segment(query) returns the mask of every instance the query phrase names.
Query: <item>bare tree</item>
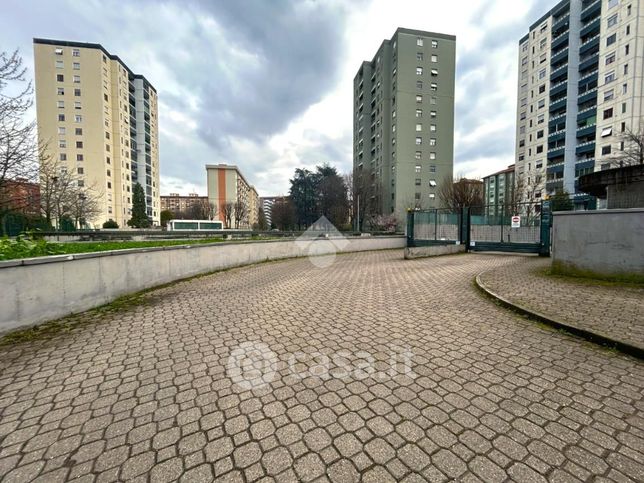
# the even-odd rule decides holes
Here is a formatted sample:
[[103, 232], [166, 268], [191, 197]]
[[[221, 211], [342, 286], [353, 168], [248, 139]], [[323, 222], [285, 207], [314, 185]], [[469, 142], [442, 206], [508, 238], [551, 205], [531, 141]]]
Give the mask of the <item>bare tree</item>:
[[459, 211], [464, 207], [480, 207], [484, 204], [483, 181], [476, 179], [470, 179], [462, 177], [453, 182], [450, 177], [446, 177], [437, 189], [437, 195], [444, 207], [449, 208], [453, 211]]
[[640, 122], [637, 131], [627, 127], [624, 132], [618, 136], [623, 146], [623, 150], [617, 150], [609, 159], [610, 165], [614, 167], [620, 167], [644, 164], [644, 122]]
[[70, 216], [73, 220], [76, 227], [83, 228], [92, 223], [102, 212], [102, 206], [100, 201], [103, 193], [99, 193], [95, 186], [77, 186], [69, 190], [67, 204], [70, 208]]
[[363, 230], [365, 226], [370, 226], [376, 217], [380, 215], [380, 194], [378, 186], [376, 182], [375, 175], [356, 171], [353, 176], [353, 192], [351, 195], [353, 203], [353, 215], [357, 221], [357, 227], [358, 231]]
[[241, 224], [245, 221], [247, 221], [248, 211], [248, 207], [245, 202], [241, 201], [237, 201], [233, 207], [233, 213], [235, 224], [235, 229], [239, 229]]
[[532, 177], [517, 173], [515, 176], [515, 185], [510, 198], [506, 202], [506, 210], [504, 214], [507, 216], [517, 215], [526, 216], [530, 221], [540, 213], [540, 204], [543, 198], [542, 193], [544, 189], [544, 178], [542, 173], [535, 173]]
[[220, 212], [222, 216], [225, 228], [232, 229], [232, 222], [234, 214], [234, 207], [235, 203], [231, 202], [224, 202], [220, 208]]

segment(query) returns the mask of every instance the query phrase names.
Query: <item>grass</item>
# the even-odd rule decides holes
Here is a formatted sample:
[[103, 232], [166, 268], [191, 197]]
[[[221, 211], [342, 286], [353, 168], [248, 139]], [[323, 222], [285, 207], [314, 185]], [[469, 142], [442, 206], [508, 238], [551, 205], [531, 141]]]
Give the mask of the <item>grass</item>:
[[[89, 242], [69, 242], [65, 243], [49, 242], [41, 242], [46, 244], [47, 249], [30, 252], [14, 250], [0, 253], [0, 260], [8, 260], [32, 257], [48, 256], [54, 254], [59, 255], [100, 252], [104, 251], [159, 247], [182, 245], [194, 245], [216, 243], [227, 241], [223, 238], [210, 238], [206, 239], [168, 240], [132, 241], [111, 241]], [[238, 240], [236, 241], [260, 240], [267, 240], [272, 238], [254, 236], [248, 239]]]

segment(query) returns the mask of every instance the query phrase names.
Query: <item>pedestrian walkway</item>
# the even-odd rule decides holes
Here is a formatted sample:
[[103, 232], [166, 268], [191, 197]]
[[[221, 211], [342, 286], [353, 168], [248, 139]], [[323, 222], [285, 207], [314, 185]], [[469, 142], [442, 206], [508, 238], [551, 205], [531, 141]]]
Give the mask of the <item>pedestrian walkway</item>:
[[589, 279], [580, 279], [553, 276], [546, 274], [552, 260], [545, 258], [524, 258], [521, 262], [505, 266], [501, 266], [483, 273], [478, 278], [484, 287], [511, 303], [567, 326], [589, 332], [609, 340], [628, 345], [640, 350], [644, 351], [644, 288], [635, 286], [594, 282]]
[[455, 481], [644, 481], [644, 362], [521, 318], [479, 292], [472, 282], [476, 275], [489, 269], [524, 272], [524, 257], [470, 254], [404, 261], [402, 250], [341, 255], [332, 266], [320, 269], [305, 259], [262, 264], [189, 280], [146, 293], [137, 304], [112, 312], [87, 314], [88, 323], [52, 337], [0, 348], [0, 479], [4, 482], [216, 481], [243, 482], [330, 481], [334, 482]]

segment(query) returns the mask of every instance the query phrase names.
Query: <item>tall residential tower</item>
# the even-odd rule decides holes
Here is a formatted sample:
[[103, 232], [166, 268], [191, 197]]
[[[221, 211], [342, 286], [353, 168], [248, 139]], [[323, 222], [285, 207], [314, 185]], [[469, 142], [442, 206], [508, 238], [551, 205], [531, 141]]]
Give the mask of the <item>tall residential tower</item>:
[[539, 200], [562, 190], [575, 195], [575, 203], [584, 203], [588, 197], [577, 191], [577, 180], [580, 175], [614, 166], [617, 152], [623, 148], [623, 133], [628, 130], [639, 131], [644, 105], [643, 77], [644, 49], [644, 5], [636, 0], [563, 0], [531, 26], [529, 33], [519, 41], [519, 66], [516, 159], [516, 183], [523, 200]]
[[111, 218], [123, 227], [132, 215], [132, 188], [138, 181], [145, 191], [147, 214], [154, 224], [160, 224], [160, 210], [158, 131], [158, 110], [156, 89], [141, 75], [134, 74], [118, 57], [107, 52], [101, 45], [57, 40], [34, 39], [35, 78], [38, 130], [40, 139], [47, 143], [50, 155], [60, 160], [61, 168], [74, 173], [80, 183], [96, 192], [101, 212], [93, 222], [96, 227]]
[[453, 168], [454, 95], [455, 73], [455, 36], [416, 30], [398, 28], [390, 40], [384, 40], [373, 59], [362, 63], [354, 79], [354, 120], [353, 155], [354, 179], [361, 208], [360, 217], [368, 209], [381, 214], [395, 214], [401, 222], [408, 208], [428, 208], [441, 206], [436, 193], [441, 182], [452, 182]]

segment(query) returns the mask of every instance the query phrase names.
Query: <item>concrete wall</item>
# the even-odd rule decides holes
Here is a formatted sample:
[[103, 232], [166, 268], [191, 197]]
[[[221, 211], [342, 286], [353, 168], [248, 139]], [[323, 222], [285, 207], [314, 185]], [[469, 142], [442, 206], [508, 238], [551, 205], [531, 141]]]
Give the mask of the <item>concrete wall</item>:
[[440, 245], [420, 247], [409, 247], [405, 248], [404, 259], [410, 259], [421, 258], [453, 254], [465, 252], [465, 245], [449, 244], [451, 245]]
[[342, 253], [384, 249], [403, 248], [407, 242], [403, 236], [331, 239], [245, 242], [126, 250], [84, 254], [66, 255], [0, 262], [0, 333], [37, 324], [87, 310], [107, 303], [121, 296], [184, 278], [217, 270], [265, 261], [305, 256], [309, 253], [320, 255], [338, 252]]
[[614, 275], [644, 276], [644, 208], [565, 212], [555, 212], [553, 218], [553, 240], [552, 253], [553, 267], [559, 271], [582, 272], [591, 272], [598, 275], [616, 276]]

